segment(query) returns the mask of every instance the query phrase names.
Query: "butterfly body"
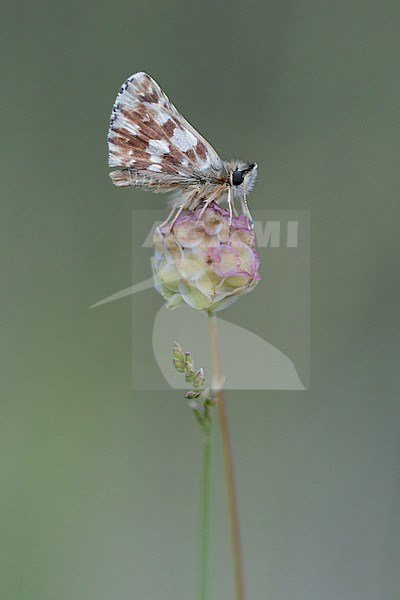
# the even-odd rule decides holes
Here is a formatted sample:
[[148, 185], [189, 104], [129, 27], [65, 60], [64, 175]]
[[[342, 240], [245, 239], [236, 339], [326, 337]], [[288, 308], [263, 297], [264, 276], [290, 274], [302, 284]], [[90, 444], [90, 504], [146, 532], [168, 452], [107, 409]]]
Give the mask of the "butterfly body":
[[181, 115], [155, 81], [146, 73], [135, 73], [121, 87], [113, 107], [108, 135], [109, 153], [109, 166], [118, 168], [111, 172], [110, 176], [114, 184], [121, 187], [140, 187], [157, 192], [175, 192], [171, 203], [174, 208], [193, 210], [202, 203], [206, 206], [213, 201], [218, 202], [227, 201], [232, 215], [232, 210], [234, 198], [240, 198], [244, 210], [251, 221], [246, 200], [246, 192], [251, 191], [257, 176], [257, 165], [236, 160], [228, 161], [222, 160], [213, 148]]

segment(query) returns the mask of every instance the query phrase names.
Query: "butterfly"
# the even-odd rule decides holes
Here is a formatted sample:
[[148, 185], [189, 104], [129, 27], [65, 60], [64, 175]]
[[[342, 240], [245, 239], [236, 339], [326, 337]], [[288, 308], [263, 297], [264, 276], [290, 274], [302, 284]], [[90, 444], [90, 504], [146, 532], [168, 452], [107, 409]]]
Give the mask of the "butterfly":
[[200, 218], [210, 203], [227, 201], [230, 221], [238, 214], [234, 201], [240, 200], [242, 211], [247, 217], [249, 229], [253, 229], [253, 220], [247, 204], [247, 193], [251, 191], [257, 179], [257, 164], [236, 160], [226, 161], [220, 158], [214, 149], [182, 116], [154, 80], [146, 73], [138, 72], [127, 79], [120, 88], [112, 110], [108, 135], [109, 167], [118, 167], [110, 173], [113, 184], [122, 187], [140, 187], [157, 192], [175, 192], [171, 202], [172, 211], [164, 223], [173, 224], [183, 210], [194, 210], [202, 205]]

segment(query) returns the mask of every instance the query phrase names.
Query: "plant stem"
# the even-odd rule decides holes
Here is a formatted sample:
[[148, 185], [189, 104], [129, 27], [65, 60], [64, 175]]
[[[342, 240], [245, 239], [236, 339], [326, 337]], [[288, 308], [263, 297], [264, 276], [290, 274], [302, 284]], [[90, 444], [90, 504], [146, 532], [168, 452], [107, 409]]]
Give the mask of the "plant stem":
[[210, 489], [211, 440], [211, 424], [209, 420], [204, 426], [203, 470], [202, 487], [201, 513], [200, 530], [200, 573], [199, 600], [208, 600], [209, 596], [209, 511]]
[[214, 371], [214, 375], [217, 387], [216, 393], [219, 415], [224, 461], [228, 498], [230, 518], [233, 561], [235, 584], [235, 600], [244, 600], [244, 589], [241, 550], [238, 514], [235, 487], [232, 450], [227, 415], [224, 398], [223, 382], [223, 378], [220, 354], [217, 321], [217, 317], [209, 311], [208, 316], [211, 340]]

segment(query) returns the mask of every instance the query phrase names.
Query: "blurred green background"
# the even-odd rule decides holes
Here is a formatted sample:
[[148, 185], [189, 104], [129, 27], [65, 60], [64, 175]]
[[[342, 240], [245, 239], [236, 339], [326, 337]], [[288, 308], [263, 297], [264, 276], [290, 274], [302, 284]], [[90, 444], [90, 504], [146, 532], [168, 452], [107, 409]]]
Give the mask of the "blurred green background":
[[[146, 208], [150, 201], [164, 213], [163, 198], [114, 188], [108, 180], [106, 137], [110, 110], [119, 86], [133, 71], [147, 70], [165, 89], [187, 118], [225, 157], [238, 156], [259, 162], [260, 180], [251, 198], [252, 208], [311, 210], [311, 389], [303, 392], [231, 392], [228, 399], [236, 466], [248, 600], [394, 600], [398, 598], [399, 506], [398, 298], [399, 176], [398, 172], [399, 74], [399, 5], [397, 1], [255, 2], [68, 1], [14, 2], [2, 2], [1, 51], [3, 93], [1, 159], [2, 326], [1, 471], [1, 598], [8, 600], [188, 600], [195, 598], [201, 438], [186, 403], [176, 392], [132, 392], [131, 381], [132, 338], [130, 297], [91, 311], [91, 304], [131, 284], [131, 207]], [[218, 435], [214, 444], [212, 526], [212, 599], [233, 598], [228, 523]], [[143, 306], [143, 322], [151, 322], [162, 301], [156, 293]], [[258, 295], [260, 314], [266, 310], [264, 296]]]

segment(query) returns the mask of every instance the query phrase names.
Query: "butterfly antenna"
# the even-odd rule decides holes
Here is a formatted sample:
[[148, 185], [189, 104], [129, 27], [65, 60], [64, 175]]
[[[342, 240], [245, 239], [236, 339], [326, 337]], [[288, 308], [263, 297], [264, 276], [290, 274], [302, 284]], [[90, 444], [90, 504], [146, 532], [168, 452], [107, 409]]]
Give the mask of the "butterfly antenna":
[[232, 196], [233, 177], [233, 173], [231, 170], [230, 177], [230, 185], [228, 188], [228, 199], [227, 199], [229, 211], [229, 226], [231, 225], [233, 216]]
[[246, 186], [246, 176], [244, 177], [243, 186], [242, 209], [245, 214], [246, 214], [248, 221], [248, 226], [251, 231], [254, 227], [254, 222], [247, 203]]

